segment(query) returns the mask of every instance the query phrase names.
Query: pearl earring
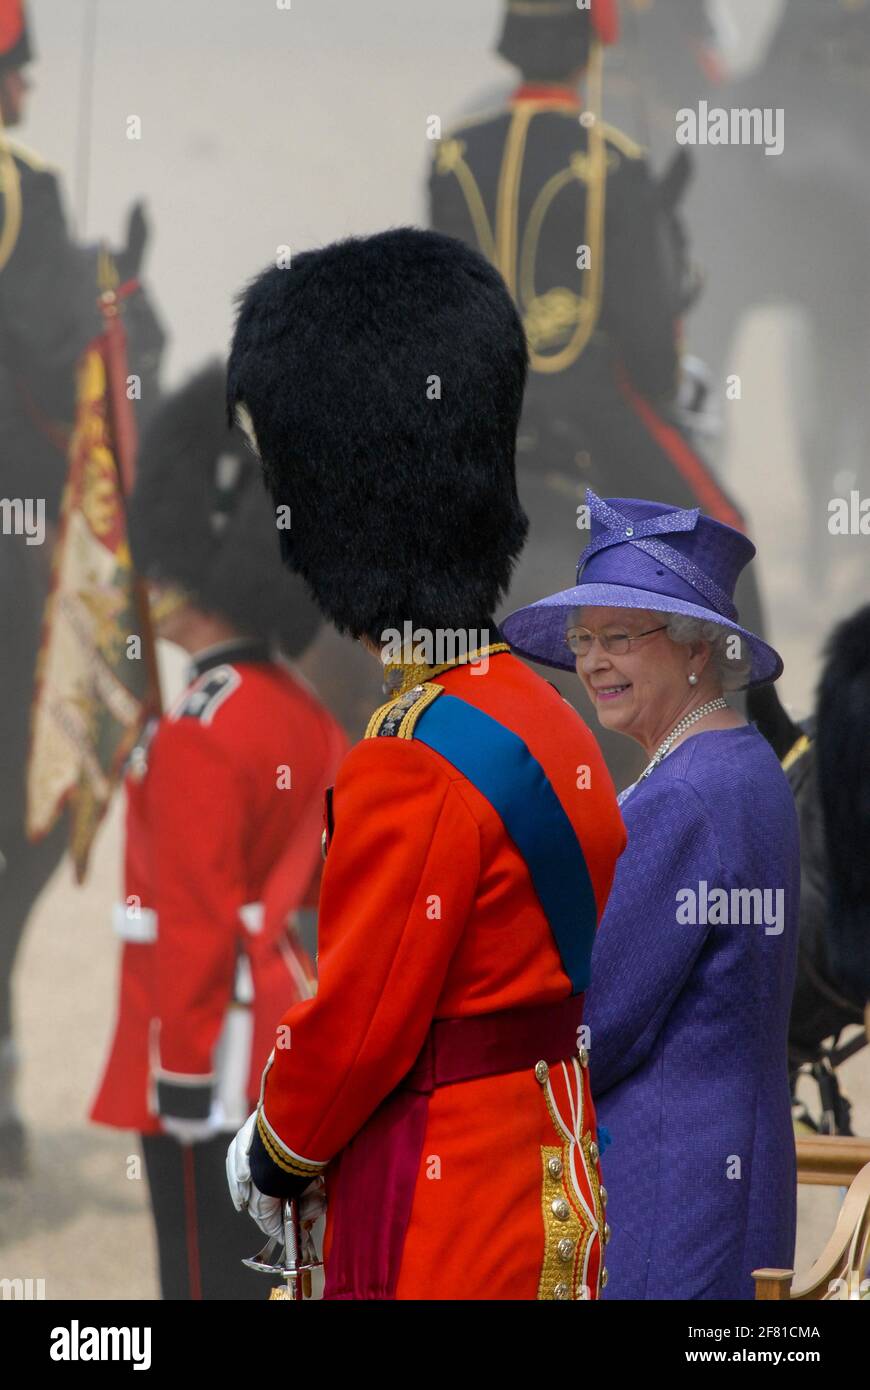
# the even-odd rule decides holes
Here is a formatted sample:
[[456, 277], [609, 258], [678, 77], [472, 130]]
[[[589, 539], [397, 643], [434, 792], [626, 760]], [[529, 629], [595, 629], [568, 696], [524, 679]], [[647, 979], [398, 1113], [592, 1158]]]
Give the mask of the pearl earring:
[[688, 680], [689, 684], [693, 686], [697, 685], [698, 681], [698, 676], [693, 672], [688, 674]]

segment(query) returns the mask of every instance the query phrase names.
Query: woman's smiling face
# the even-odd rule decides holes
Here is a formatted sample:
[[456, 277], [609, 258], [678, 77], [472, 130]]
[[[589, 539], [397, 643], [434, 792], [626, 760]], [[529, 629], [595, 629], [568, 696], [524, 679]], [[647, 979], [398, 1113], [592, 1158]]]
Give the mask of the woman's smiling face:
[[[691, 671], [700, 676], [709, 656], [709, 643], [677, 644], [666, 633], [661, 615], [647, 610], [594, 607], [585, 607], [574, 612], [568, 626], [568, 636], [585, 633], [594, 635], [588, 652], [574, 654], [577, 673], [604, 727], [638, 740], [646, 749], [657, 746], [695, 701], [695, 691], [688, 678]], [[619, 639], [631, 639], [628, 652], [607, 652], [601, 639], [619, 645]]]

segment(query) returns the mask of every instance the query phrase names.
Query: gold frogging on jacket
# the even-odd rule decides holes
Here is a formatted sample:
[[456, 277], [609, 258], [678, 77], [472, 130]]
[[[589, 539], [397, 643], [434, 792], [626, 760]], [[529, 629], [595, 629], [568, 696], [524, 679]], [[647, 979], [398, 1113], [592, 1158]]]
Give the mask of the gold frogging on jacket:
[[[496, 197], [495, 227], [490, 222], [480, 189], [465, 158], [466, 144], [455, 134], [441, 140], [434, 165], [438, 174], [455, 176], [464, 195], [481, 252], [499, 269], [520, 310], [529, 345], [529, 360], [532, 371], [551, 375], [568, 369], [579, 358], [594, 332], [600, 316], [603, 286], [606, 185], [609, 159], [607, 138], [618, 134], [602, 123], [603, 45], [593, 37], [588, 67], [588, 106], [580, 121], [588, 129], [588, 153], [578, 150], [567, 166], [552, 176], [538, 192], [521, 238], [518, 217], [519, 190], [529, 126], [534, 116], [542, 111], [565, 110], [562, 102], [543, 99], [521, 99], [514, 103], [505, 143]], [[535, 282], [535, 268], [541, 231], [547, 212], [558, 193], [574, 180], [586, 185], [584, 244], [588, 249], [588, 265], [579, 266], [579, 291], [564, 285], [538, 295]], [[554, 0], [553, 13], [567, 13], [575, 7], [564, 0]], [[526, 11], [540, 17], [544, 7], [535, 3]], [[510, 7], [521, 13], [521, 0]]]
[[[544, 1255], [537, 1295], [538, 1301], [582, 1301], [590, 1298], [591, 1292], [587, 1277], [589, 1247], [593, 1240], [599, 1241], [600, 1267], [598, 1290], [608, 1282], [603, 1253], [610, 1234], [605, 1218], [606, 1194], [600, 1182], [598, 1147], [585, 1123], [584, 1110], [585, 1070], [589, 1054], [582, 1048], [579, 1060], [561, 1064], [568, 1084], [573, 1080], [576, 1086], [570, 1122], [560, 1114], [550, 1079], [550, 1068], [542, 1060], [535, 1068], [535, 1076], [542, 1088], [550, 1118], [561, 1144], [541, 1146], [542, 1169], [541, 1207], [545, 1238]], [[591, 1211], [576, 1186], [576, 1167], [586, 1179], [592, 1203]]]

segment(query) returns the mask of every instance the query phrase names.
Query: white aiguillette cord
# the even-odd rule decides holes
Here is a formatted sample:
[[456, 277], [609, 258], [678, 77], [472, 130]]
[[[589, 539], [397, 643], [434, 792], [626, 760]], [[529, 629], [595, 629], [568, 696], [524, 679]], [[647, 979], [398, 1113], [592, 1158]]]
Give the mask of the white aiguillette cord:
[[674, 741], [694, 724], [707, 715], [716, 711], [728, 708], [725, 698], [720, 696], [703, 704], [679, 722], [660, 745], [653, 757], [639, 777], [638, 782], [645, 779], [655, 769], [668, 753]]

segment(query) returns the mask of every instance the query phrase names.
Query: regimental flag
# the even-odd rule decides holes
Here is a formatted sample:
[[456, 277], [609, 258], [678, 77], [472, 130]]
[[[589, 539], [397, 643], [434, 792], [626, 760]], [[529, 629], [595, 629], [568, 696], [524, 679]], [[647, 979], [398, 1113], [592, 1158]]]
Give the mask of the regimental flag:
[[27, 830], [31, 839], [45, 835], [67, 803], [71, 814], [70, 849], [78, 882], [83, 882], [93, 841], [123, 767], [148, 718], [160, 709], [153, 641], [143, 587], [134, 574], [127, 535], [122, 479], [129, 490], [136, 436], [131, 404], [126, 394], [126, 345], [118, 307], [126, 288], [103, 293], [104, 332], [87, 347], [78, 367], [77, 410], [70, 446], [70, 463], [37, 671], [28, 774]]

